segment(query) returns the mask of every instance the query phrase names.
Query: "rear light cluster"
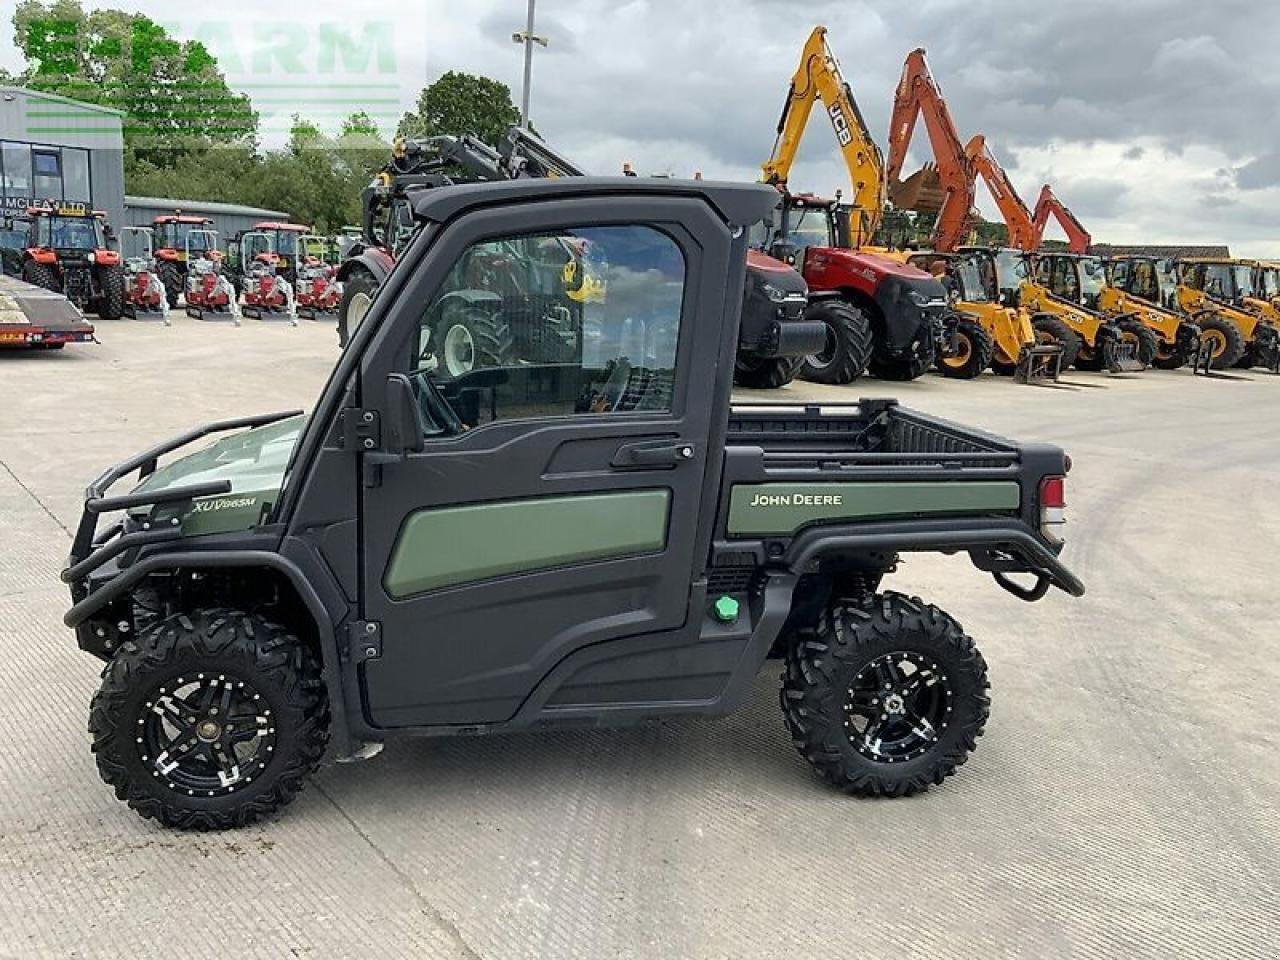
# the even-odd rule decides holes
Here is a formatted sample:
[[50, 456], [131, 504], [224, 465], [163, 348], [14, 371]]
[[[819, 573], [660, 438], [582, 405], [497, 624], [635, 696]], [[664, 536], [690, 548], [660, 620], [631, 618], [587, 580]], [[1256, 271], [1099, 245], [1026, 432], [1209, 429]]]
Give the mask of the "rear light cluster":
[[1050, 543], [1059, 544], [1065, 542], [1062, 533], [1065, 527], [1065, 476], [1051, 476], [1042, 479], [1039, 488], [1040, 522], [1041, 533]]

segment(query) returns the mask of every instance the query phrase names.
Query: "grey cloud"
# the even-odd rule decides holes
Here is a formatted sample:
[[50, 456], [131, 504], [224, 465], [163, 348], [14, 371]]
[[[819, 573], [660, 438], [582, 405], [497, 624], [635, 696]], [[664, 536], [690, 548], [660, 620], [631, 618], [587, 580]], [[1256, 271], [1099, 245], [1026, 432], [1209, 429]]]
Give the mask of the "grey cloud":
[[1235, 169], [1235, 182], [1243, 190], [1258, 190], [1280, 184], [1280, 152], [1272, 151], [1260, 156]]

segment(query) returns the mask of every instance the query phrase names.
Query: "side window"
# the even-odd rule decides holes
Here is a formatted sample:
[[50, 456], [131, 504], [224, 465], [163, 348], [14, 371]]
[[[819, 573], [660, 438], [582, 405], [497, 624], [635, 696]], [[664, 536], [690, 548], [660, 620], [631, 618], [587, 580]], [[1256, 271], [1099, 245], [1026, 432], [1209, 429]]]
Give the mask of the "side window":
[[429, 435], [449, 434], [497, 420], [662, 411], [671, 410], [680, 319], [685, 289], [685, 260], [676, 242], [650, 226], [618, 225], [509, 236], [476, 242], [459, 257], [424, 311], [407, 347], [407, 367], [416, 388]]

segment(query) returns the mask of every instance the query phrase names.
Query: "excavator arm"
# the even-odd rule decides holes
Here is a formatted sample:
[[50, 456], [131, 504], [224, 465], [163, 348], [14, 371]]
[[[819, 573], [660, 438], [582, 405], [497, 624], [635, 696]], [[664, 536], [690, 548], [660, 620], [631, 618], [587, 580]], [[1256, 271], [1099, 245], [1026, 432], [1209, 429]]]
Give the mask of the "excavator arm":
[[[890, 197], [899, 208], [939, 211], [933, 244], [940, 251], [954, 250], [963, 240], [968, 228], [975, 190], [965, 151], [940, 90], [929, 71], [922, 47], [908, 54], [895, 96], [890, 129], [887, 180]], [[904, 183], [900, 178], [916, 122], [923, 119], [936, 164], [936, 171], [923, 171], [912, 178], [916, 183]], [[935, 174], [942, 196], [931, 198], [919, 178], [931, 179]]]
[[965, 151], [973, 176], [982, 178], [1007, 226], [1009, 247], [1030, 252], [1038, 247], [1039, 241], [1031, 213], [1016, 191], [1003, 168], [996, 159], [986, 143], [983, 135], [976, 135], [967, 143]]
[[1033, 214], [1034, 242], [1033, 250], [1040, 247], [1050, 215], [1054, 216], [1067, 235], [1069, 244], [1068, 248], [1071, 253], [1087, 253], [1092, 243], [1091, 235], [1065, 205], [1059, 201], [1047, 183], [1042, 188]]
[[777, 135], [771, 155], [762, 168], [764, 181], [784, 189], [815, 102], [821, 99], [839, 144], [851, 179], [851, 244], [856, 247], [869, 242], [881, 220], [884, 204], [883, 160], [852, 94], [826, 41], [826, 27], [814, 27], [803, 49], [799, 65], [792, 79], [778, 124]]

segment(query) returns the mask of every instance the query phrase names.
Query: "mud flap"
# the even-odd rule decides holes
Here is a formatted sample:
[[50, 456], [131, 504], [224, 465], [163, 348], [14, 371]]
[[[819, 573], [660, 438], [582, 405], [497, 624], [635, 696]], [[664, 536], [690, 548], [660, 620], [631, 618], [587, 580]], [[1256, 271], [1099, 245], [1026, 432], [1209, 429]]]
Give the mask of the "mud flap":
[[1014, 374], [1015, 382], [1029, 384], [1039, 381], [1059, 382], [1061, 372], [1062, 346], [1057, 343], [1047, 343], [1029, 347], [1024, 346], [1020, 352]]

